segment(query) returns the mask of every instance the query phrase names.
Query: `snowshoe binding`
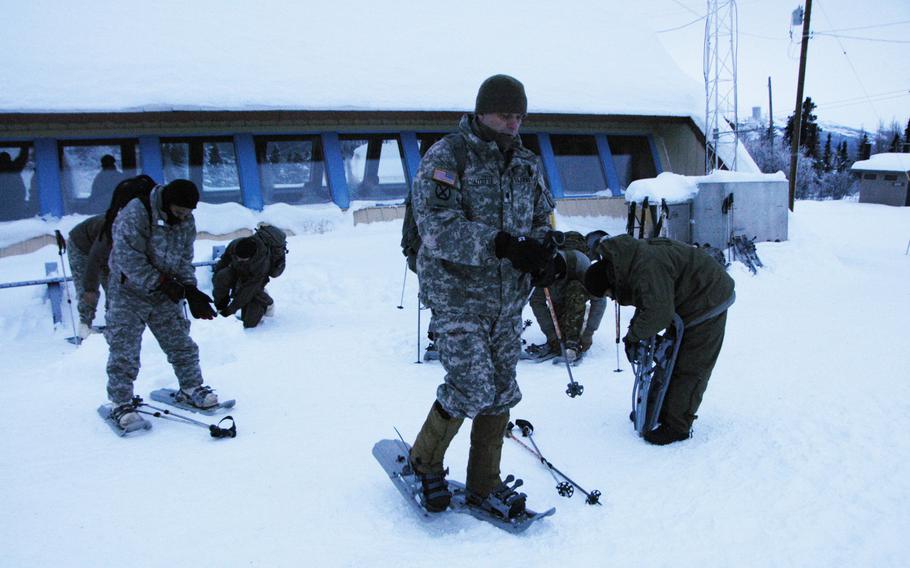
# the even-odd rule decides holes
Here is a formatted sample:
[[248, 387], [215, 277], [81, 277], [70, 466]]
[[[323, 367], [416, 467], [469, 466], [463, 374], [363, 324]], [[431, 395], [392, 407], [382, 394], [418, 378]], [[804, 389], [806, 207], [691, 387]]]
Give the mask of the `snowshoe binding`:
[[560, 350], [558, 345], [554, 346], [547, 343], [542, 344], [533, 344], [528, 346], [525, 350], [520, 353], [520, 359], [528, 360], [535, 363], [544, 362], [560, 355]]
[[213, 415], [219, 410], [232, 408], [235, 404], [236, 400], [219, 401], [217, 396], [211, 388], [205, 385], [200, 385], [188, 391], [164, 388], [150, 392], [150, 399], [190, 411], [209, 415]]
[[524, 484], [521, 479], [515, 479], [513, 475], [508, 475], [505, 480], [492, 490], [489, 495], [483, 497], [473, 492], [467, 493], [466, 502], [468, 506], [479, 508], [485, 512], [502, 519], [517, 519], [526, 513], [526, 494], [517, 492], [516, 489]]
[[99, 414], [111, 428], [115, 433], [122, 437], [128, 436], [132, 433], [151, 429], [152, 425], [139, 414], [137, 405], [135, 401], [131, 401], [123, 404], [106, 404], [99, 406], [97, 410]]

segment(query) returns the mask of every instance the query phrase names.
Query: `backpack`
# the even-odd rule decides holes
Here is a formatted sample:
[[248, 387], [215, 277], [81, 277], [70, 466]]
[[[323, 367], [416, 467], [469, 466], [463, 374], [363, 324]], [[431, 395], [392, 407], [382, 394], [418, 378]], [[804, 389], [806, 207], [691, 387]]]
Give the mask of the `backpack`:
[[[408, 267], [416, 273], [416, 257], [421, 245], [421, 241], [412, 208], [411, 197], [411, 191], [409, 190], [404, 200], [405, 212], [402, 228], [401, 246], [403, 255], [408, 258]], [[467, 157], [467, 144], [463, 136], [458, 133], [450, 133], [443, 138], [451, 141], [456, 163], [457, 174], [459, 179], [463, 178]]]
[[262, 224], [255, 230], [255, 234], [267, 247], [269, 251], [270, 262], [269, 273], [271, 277], [277, 277], [284, 271], [286, 260], [286, 255], [288, 251], [286, 246], [287, 236], [285, 232], [278, 228], [267, 224]]

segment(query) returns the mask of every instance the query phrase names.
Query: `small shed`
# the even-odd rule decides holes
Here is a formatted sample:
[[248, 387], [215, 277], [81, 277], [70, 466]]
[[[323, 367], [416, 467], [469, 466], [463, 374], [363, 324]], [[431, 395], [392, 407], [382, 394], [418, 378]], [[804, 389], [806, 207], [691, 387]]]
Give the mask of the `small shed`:
[[910, 206], [910, 153], [880, 153], [871, 156], [869, 159], [855, 162], [851, 169], [857, 177], [859, 184], [859, 203], [874, 203], [897, 206]]

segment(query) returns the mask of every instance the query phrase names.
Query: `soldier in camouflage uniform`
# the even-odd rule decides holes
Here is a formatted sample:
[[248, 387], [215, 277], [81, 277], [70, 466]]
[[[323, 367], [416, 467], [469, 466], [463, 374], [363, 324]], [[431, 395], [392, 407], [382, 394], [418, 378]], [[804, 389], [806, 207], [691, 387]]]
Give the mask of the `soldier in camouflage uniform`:
[[644, 434], [645, 440], [651, 444], [664, 445], [689, 438], [694, 420], [723, 343], [727, 311], [734, 299], [734, 281], [714, 259], [699, 248], [665, 238], [638, 240], [626, 235], [601, 239], [596, 246], [598, 255], [602, 260], [592, 265], [584, 275], [585, 286], [592, 294], [614, 298], [622, 305], [634, 305], [636, 310], [624, 340], [630, 361], [635, 358], [637, 344], [671, 326], [673, 315], [678, 313], [685, 326], [674, 369], [659, 417], [660, 427]]
[[147, 199], [133, 199], [117, 216], [113, 226], [113, 246], [109, 263], [111, 274], [109, 285], [111, 298], [107, 319], [106, 333], [110, 349], [107, 367], [108, 379], [107, 393], [112, 405], [112, 417], [124, 429], [141, 419], [130, 402], [133, 395], [133, 384], [139, 370], [142, 335], [146, 327], [151, 330], [173, 367], [179, 382], [181, 401], [205, 408], [217, 405], [217, 395], [204, 385], [199, 364], [198, 348], [189, 335], [189, 321], [184, 317], [179, 301], [186, 298], [194, 318], [212, 319], [215, 315], [210, 298], [196, 287], [195, 271], [192, 262], [196, 230], [192, 211], [198, 203], [199, 193], [192, 181], [177, 179], [165, 186], [155, 187]]
[[[569, 279], [560, 279], [552, 284], [549, 289], [560, 330], [565, 342], [567, 357], [571, 363], [592, 346], [594, 333], [598, 328], [606, 308], [606, 299], [590, 295], [580, 281]], [[538, 286], [531, 296], [530, 304], [539, 326], [546, 338], [545, 345], [530, 345], [523, 357], [536, 361], [546, 360], [560, 354], [558, 338], [543, 288]], [[569, 231], [563, 234], [563, 241], [558, 248], [563, 251], [578, 251], [590, 257], [584, 236], [574, 231]], [[590, 309], [586, 308], [590, 301]], [[585, 316], [586, 310], [588, 314], [587, 320]]]
[[[95, 215], [79, 223], [69, 232], [68, 237], [67, 255], [78, 302], [77, 307], [79, 318], [78, 336], [82, 339], [87, 338], [90, 333], [97, 306], [97, 296], [94, 303], [90, 302], [92, 295], [86, 296], [85, 277], [89, 261], [89, 256], [93, 242], [97, 239], [101, 232], [105, 221], [105, 215]], [[97, 295], [97, 285], [93, 290]], [[107, 283], [103, 282], [105, 289], [107, 289]]]
[[[515, 516], [524, 510], [524, 497], [502, 483], [499, 469], [503, 437], [511, 408], [522, 398], [516, 379], [516, 366], [520, 349], [521, 313], [531, 288], [531, 275], [552, 275], [554, 257], [539, 241], [549, 229], [548, 216], [554, 205], [538, 168], [537, 156], [522, 146], [517, 132], [528, 108], [523, 85], [512, 77], [497, 75], [486, 80], [478, 91], [475, 114], [462, 116], [457, 133], [435, 143], [423, 157], [413, 186], [412, 205], [422, 244], [416, 258], [421, 298], [432, 311], [440, 359], [446, 371], [445, 381], [437, 388], [437, 398], [411, 449], [411, 462], [422, 481], [427, 510], [444, 511], [450, 500], [443, 463], [445, 451], [466, 417], [472, 419], [471, 445], [466, 482], [471, 504], [488, 510], [495, 499]], [[463, 175], [458, 175], [457, 144], [463, 145], [465, 160]]]
[[240, 310], [244, 328], [252, 328], [259, 324], [263, 316], [271, 313], [275, 301], [264, 289], [270, 279], [280, 276], [285, 268], [285, 233], [276, 227], [264, 224], [252, 236], [235, 239], [229, 243], [216, 265], [213, 280], [213, 295], [216, 308], [225, 318]]

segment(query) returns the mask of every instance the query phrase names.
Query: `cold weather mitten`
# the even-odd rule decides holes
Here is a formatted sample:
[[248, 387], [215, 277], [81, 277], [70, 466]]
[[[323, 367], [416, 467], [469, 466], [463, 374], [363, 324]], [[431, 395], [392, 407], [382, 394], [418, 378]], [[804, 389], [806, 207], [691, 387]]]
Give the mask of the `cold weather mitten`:
[[625, 352], [630, 363], [637, 363], [639, 341], [633, 339], [627, 334], [623, 339], [624, 344]]
[[195, 286], [188, 286], [186, 289], [186, 297], [192, 316], [197, 319], [201, 319], [212, 320], [216, 315], [216, 311], [211, 307], [212, 300], [208, 295], [202, 292]]
[[177, 303], [186, 296], [186, 291], [183, 285], [168, 276], [162, 275], [160, 281], [159, 289], [169, 298], [175, 303]]
[[508, 259], [515, 269], [521, 272], [535, 274], [545, 270], [548, 261], [553, 257], [553, 252], [533, 238], [523, 237], [514, 237], [508, 233], [500, 231], [495, 237], [494, 244], [496, 257], [502, 259]]

